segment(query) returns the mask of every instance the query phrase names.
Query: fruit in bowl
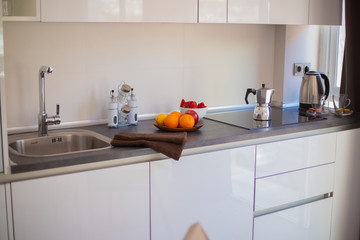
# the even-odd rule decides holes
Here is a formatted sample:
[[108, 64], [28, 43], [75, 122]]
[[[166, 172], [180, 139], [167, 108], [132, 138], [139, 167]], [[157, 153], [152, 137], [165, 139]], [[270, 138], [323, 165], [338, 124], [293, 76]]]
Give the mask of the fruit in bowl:
[[185, 101], [183, 98], [180, 105], [180, 110], [181, 114], [185, 114], [185, 112], [190, 110], [196, 112], [198, 116], [198, 120], [202, 119], [206, 114], [207, 110], [207, 106], [202, 102], [197, 104], [195, 101]]
[[197, 112], [193, 112], [196, 114], [190, 114], [186, 113], [182, 114], [181, 113], [177, 111], [173, 111], [173, 112], [167, 115], [167, 114], [162, 113], [158, 115], [157, 116], [155, 120], [156, 123], [160, 126], [165, 126], [169, 128], [176, 128], [180, 127], [181, 128], [191, 128], [195, 126], [197, 122], [195, 119], [199, 118], [198, 117], [196, 113]]

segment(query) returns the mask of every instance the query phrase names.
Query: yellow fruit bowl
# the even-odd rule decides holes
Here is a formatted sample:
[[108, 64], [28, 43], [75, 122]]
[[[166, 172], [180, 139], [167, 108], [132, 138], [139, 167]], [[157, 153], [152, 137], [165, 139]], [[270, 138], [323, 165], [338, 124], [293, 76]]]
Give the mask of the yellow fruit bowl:
[[201, 128], [204, 124], [202, 122], [198, 122], [194, 127], [190, 128], [179, 128], [181, 127], [174, 128], [170, 128], [166, 126], [161, 126], [159, 125], [155, 122], [152, 124], [159, 129], [165, 131], [178, 132], [187, 131], [185, 132], [190, 132], [195, 131]]

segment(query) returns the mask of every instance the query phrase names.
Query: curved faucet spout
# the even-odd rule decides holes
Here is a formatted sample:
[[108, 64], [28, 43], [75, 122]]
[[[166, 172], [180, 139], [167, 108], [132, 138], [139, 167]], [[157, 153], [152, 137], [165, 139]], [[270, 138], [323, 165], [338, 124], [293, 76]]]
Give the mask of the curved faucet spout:
[[46, 66], [41, 66], [39, 70], [40, 75], [42, 73], [52, 73], [53, 69], [53, 68]]

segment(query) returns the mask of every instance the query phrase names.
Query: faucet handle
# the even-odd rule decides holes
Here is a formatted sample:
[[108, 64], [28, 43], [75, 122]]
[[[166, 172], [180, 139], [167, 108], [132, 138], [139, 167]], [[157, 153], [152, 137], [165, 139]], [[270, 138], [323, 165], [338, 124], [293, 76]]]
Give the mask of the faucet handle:
[[56, 104], [56, 115], [59, 116], [60, 114], [60, 105], [58, 104]]

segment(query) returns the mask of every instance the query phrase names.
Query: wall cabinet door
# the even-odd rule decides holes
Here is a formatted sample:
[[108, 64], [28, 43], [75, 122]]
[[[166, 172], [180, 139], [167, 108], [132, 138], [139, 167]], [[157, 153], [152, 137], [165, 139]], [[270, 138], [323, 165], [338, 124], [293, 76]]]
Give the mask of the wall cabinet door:
[[40, 21], [40, 0], [2, 0], [2, 6], [3, 20], [6, 21]]
[[78, 0], [42, 0], [41, 5], [41, 19], [45, 22], [174, 22], [193, 23], [197, 22], [197, 0], [174, 0], [170, 1], [166, 0], [126, 1], [128, 0], [108, 1]]
[[228, 23], [260, 23], [264, 24], [268, 22], [268, 11], [267, 0], [228, 0]]
[[199, 23], [226, 23], [227, 21], [227, 0], [199, 0]]
[[268, 23], [273, 24], [308, 24], [308, 18], [309, 0], [268, 0], [268, 12], [269, 18]]
[[213, 152], [182, 157], [179, 161], [165, 160], [151, 162], [151, 240], [182, 239], [191, 225], [195, 222], [199, 222], [210, 239], [240, 239], [245, 240], [252, 239], [254, 182], [254, 172], [255, 146]]
[[329, 198], [317, 201], [296, 207], [254, 218], [254, 240], [270, 240], [268, 239], [285, 240], [328, 240], [330, 236], [332, 198]]
[[269, 24], [308, 24], [308, 0], [228, 0], [228, 23], [246, 23]]
[[309, 13], [309, 24], [322, 25], [341, 25], [342, 23], [342, 0], [310, 0]]
[[79, 240], [98, 239], [137, 239], [141, 240], [150, 238], [149, 219], [149, 163], [131, 165], [86, 172], [37, 179], [12, 183], [13, 216], [15, 239], [22, 240], [75, 239]]
[[335, 179], [334, 194], [333, 213], [331, 233], [331, 240], [340, 240], [344, 239], [351, 240], [358, 240], [360, 235], [359, 233], [360, 217], [360, 206], [359, 202], [360, 196], [360, 190], [359, 186], [360, 180], [360, 176], [359, 172], [360, 166], [360, 150], [359, 146], [360, 138], [360, 129], [353, 130], [350, 130], [337, 133], [336, 157], [335, 168]]

